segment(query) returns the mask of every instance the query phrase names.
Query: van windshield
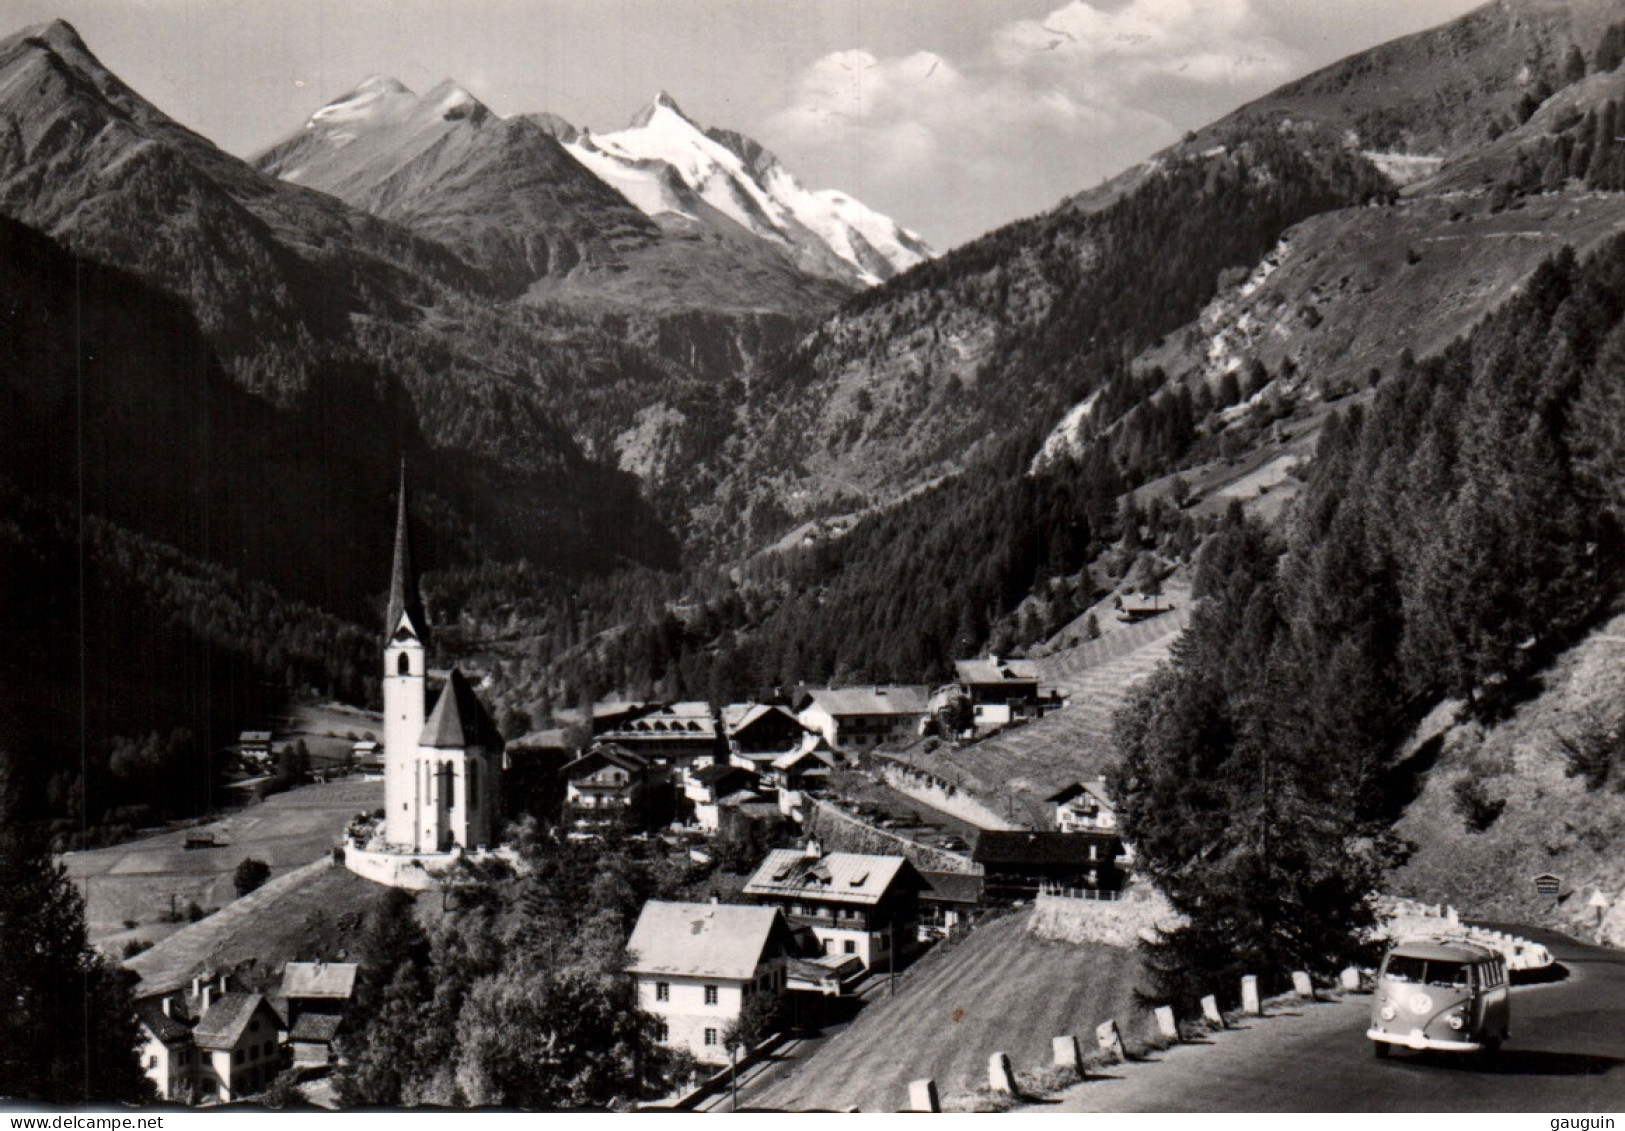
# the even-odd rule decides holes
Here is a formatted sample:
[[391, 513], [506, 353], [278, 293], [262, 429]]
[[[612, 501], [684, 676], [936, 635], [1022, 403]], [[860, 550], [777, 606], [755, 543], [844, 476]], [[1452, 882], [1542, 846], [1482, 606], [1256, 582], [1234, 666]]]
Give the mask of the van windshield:
[[1469, 965], [1457, 961], [1431, 960], [1403, 955], [1390, 955], [1384, 973], [1387, 978], [1402, 983], [1451, 988], [1464, 990], [1469, 988]]

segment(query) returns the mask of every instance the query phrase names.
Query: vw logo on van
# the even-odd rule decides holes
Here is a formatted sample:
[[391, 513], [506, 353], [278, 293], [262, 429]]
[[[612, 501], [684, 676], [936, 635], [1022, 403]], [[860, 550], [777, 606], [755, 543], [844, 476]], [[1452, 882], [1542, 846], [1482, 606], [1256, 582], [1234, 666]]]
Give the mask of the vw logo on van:
[[1432, 998], [1427, 993], [1415, 993], [1408, 999], [1408, 1005], [1412, 1012], [1419, 1014], [1431, 1013], [1433, 1006]]

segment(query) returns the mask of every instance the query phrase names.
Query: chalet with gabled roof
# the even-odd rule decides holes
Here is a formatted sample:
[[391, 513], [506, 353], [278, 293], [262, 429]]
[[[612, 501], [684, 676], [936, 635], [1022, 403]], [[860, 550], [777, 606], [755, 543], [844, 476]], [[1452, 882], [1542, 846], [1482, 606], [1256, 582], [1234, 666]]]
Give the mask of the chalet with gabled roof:
[[263, 994], [230, 991], [213, 1000], [192, 1029], [192, 1038], [198, 1054], [198, 1095], [221, 1102], [231, 1102], [262, 1091], [284, 1067], [280, 1045], [281, 1021]]
[[779, 705], [752, 703], [728, 705], [721, 710], [720, 715], [731, 761], [761, 773], [766, 765], [783, 756], [807, 748], [810, 740], [816, 741], [818, 734], [801, 722], [791, 710]]
[[1072, 783], [1046, 798], [1046, 803], [1054, 808], [1056, 830], [1060, 832], [1086, 832], [1113, 833], [1117, 827], [1116, 809], [1103, 778], [1097, 777]]
[[742, 890], [746, 896], [780, 909], [793, 926], [810, 928], [825, 953], [858, 956], [868, 969], [898, 960], [917, 933], [919, 891], [924, 885], [917, 871], [904, 857], [845, 853], [818, 854], [796, 848], [771, 851]]
[[975, 724], [979, 729], [1003, 726], [1018, 718], [1025, 718], [1035, 713], [1039, 702], [1039, 673], [1035, 662], [992, 656], [988, 658], [955, 661], [956, 682], [969, 698], [973, 708]]
[[667, 786], [666, 771], [646, 757], [616, 744], [598, 744], [564, 767], [566, 823], [578, 832], [598, 832], [616, 824], [646, 829], [661, 815], [660, 794]]

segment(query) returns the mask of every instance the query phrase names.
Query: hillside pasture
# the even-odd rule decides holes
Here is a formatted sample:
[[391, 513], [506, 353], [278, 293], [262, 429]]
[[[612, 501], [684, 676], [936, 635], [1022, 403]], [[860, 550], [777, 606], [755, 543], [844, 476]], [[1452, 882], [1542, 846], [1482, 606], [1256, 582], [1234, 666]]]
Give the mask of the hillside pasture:
[[[100, 849], [68, 853], [61, 859], [85, 896], [91, 940], [113, 949], [132, 937], [152, 941], [174, 929], [161, 921], [173, 906], [183, 911], [191, 901], [206, 909], [224, 906], [236, 898], [232, 877], [238, 863], [251, 856], [266, 861], [274, 878], [310, 863], [336, 845], [348, 820], [358, 812], [369, 812], [382, 804], [383, 783], [351, 780], [298, 788], [224, 815], [196, 829], [176, 829], [147, 838]], [[185, 849], [187, 837], [201, 832], [214, 836], [216, 847]], [[125, 928], [126, 921], [136, 921], [138, 928]]]
[[1102, 774], [1116, 761], [1112, 741], [1113, 719], [1132, 687], [1162, 664], [1188, 620], [1188, 605], [1039, 660], [1042, 683], [1058, 687], [1069, 696], [1067, 706], [1031, 723], [1010, 728], [957, 749], [943, 747], [929, 754], [910, 752], [907, 761], [970, 794], [991, 809], [1029, 827], [1047, 827], [1051, 819], [1042, 799], [1073, 781]]
[[906, 1108], [910, 1081], [932, 1077], [944, 1099], [985, 1086], [988, 1058], [994, 1052], [1007, 1052], [1017, 1073], [1049, 1067], [1054, 1036], [1075, 1034], [1086, 1051], [1093, 1047], [1095, 1025], [1115, 1018], [1131, 1046], [1148, 1041], [1155, 1026], [1133, 997], [1141, 971], [1133, 950], [1041, 940], [1028, 933], [1029, 911], [981, 926], [961, 941], [934, 949], [900, 979], [896, 996], [875, 998], [854, 1023], [802, 1063], [779, 1069], [786, 1074], [755, 1097], [755, 1106], [779, 1110], [899, 1111]]
[[124, 963], [141, 977], [138, 995], [165, 992], [183, 985], [195, 974], [247, 967], [251, 978], [274, 979], [287, 960], [353, 959], [363, 912], [384, 888], [358, 876], [329, 859], [318, 860], [287, 873], [202, 920], [179, 929], [148, 950]]

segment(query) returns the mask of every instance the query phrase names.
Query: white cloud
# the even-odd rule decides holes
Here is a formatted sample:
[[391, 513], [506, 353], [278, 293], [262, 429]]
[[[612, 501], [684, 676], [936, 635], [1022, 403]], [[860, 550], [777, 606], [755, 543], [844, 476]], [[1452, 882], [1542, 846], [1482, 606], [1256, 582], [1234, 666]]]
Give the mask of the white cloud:
[[1005, 216], [1034, 211], [1086, 186], [1303, 70], [1303, 59], [1270, 34], [1270, 22], [1247, 0], [1135, 0], [1110, 6], [1073, 0], [1039, 20], [1016, 20], [997, 29], [980, 52], [957, 61], [926, 50], [881, 58], [861, 48], [826, 54], [801, 72], [791, 104], [768, 119], [767, 133], [777, 147], [833, 170], [850, 170], [878, 199], [918, 199], [919, 207], [898, 217], [927, 227], [931, 213], [949, 214], [948, 204], [992, 206], [1003, 196]]

